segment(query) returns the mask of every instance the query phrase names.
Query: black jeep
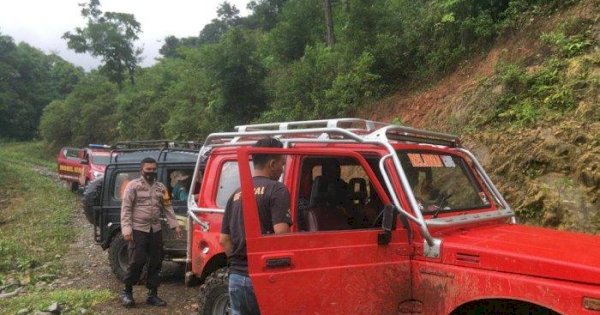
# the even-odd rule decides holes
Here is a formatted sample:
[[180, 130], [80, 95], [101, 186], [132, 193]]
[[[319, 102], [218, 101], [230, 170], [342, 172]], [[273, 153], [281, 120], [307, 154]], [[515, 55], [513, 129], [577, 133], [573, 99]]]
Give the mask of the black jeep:
[[[186, 142], [184, 148], [174, 142], [166, 142], [163, 147], [149, 147], [145, 141], [143, 146], [136, 142], [125, 145], [120, 144], [112, 151], [110, 164], [107, 166], [104, 177], [99, 178], [90, 183], [86, 189], [82, 201], [83, 207], [86, 217], [94, 227], [94, 235], [96, 243], [109, 250], [109, 261], [112, 269], [116, 276], [122, 280], [128, 263], [127, 242], [122, 238], [120, 220], [121, 201], [125, 187], [129, 181], [139, 177], [140, 161], [146, 157], [151, 157], [157, 160], [158, 180], [167, 187], [172, 197], [172, 205], [185, 235], [187, 231], [187, 194], [198, 155], [197, 144]], [[169, 229], [163, 219], [164, 260], [186, 263], [187, 238], [177, 239], [174, 232]]]

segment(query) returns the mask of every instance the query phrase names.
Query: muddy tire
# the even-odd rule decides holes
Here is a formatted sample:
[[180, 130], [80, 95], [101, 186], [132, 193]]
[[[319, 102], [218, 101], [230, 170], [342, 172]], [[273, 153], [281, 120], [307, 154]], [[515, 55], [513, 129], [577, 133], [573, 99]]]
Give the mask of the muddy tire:
[[[122, 234], [118, 233], [113, 239], [110, 245], [109, 250], [109, 262], [111, 269], [119, 281], [123, 281], [128, 267], [129, 262], [128, 249], [128, 242], [124, 240]], [[142, 284], [146, 282], [147, 276], [147, 263], [143, 269], [138, 284]]]
[[102, 191], [103, 181], [103, 176], [92, 181], [87, 185], [82, 197], [81, 200], [82, 207], [86, 218], [90, 224], [95, 224], [94, 212], [93, 207], [100, 204], [100, 200]]
[[230, 314], [229, 306], [228, 283], [228, 272], [227, 268], [221, 268], [209, 275], [200, 289], [198, 308], [198, 314], [203, 315], [221, 315]]
[[118, 233], [114, 238], [111, 243], [109, 249], [109, 261], [111, 269], [117, 278], [121, 281], [123, 281], [127, 268], [129, 262], [128, 251], [128, 242], [124, 240], [122, 234]]

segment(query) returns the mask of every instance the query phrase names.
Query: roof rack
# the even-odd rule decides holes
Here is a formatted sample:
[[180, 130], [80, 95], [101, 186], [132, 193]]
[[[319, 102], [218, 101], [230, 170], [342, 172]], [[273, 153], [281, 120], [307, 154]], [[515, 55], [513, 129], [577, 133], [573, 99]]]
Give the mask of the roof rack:
[[110, 145], [102, 144], [90, 144], [89, 143], [88, 148], [97, 149], [110, 149], [111, 147]]
[[184, 152], [197, 153], [201, 147], [201, 143], [192, 141], [159, 140], [143, 140], [141, 141], [129, 141], [117, 142], [111, 146], [112, 149], [110, 155], [110, 163], [118, 163], [119, 154], [120, 155], [129, 153], [154, 151], [158, 152], [157, 161], [166, 160], [168, 152]]
[[220, 146], [243, 145], [251, 144], [266, 136], [271, 136], [292, 142], [356, 142], [389, 141], [423, 143], [456, 147], [461, 147], [459, 137], [454, 135], [435, 132], [357, 118], [341, 118], [339, 119], [317, 120], [246, 125], [235, 126], [235, 132], [214, 133], [208, 136], [205, 142], [205, 146]]
[[150, 148], [154, 149], [169, 148], [195, 149], [197, 150], [201, 147], [201, 143], [190, 141], [164, 140], [138, 140], [134, 141], [124, 141], [118, 142], [110, 146], [110, 148], [115, 149], [139, 149]]

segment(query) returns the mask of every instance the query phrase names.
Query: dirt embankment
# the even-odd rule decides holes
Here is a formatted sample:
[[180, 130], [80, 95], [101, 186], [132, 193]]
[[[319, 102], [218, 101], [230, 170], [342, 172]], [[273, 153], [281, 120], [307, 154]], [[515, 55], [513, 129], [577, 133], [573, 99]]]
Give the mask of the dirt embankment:
[[[520, 30], [514, 30], [503, 35], [487, 53], [476, 57], [461, 65], [458, 70], [422, 90], [412, 91], [404, 89], [385, 99], [362, 110], [358, 115], [384, 121], [398, 119], [408, 126], [460, 134], [466, 146], [474, 151], [509, 202], [517, 211], [521, 220], [531, 223], [565, 229], [595, 233], [600, 233], [600, 47], [600, 0], [583, 0], [579, 4], [549, 16], [529, 16]], [[557, 30], [561, 24], [574, 19], [583, 19], [591, 22], [590, 32], [594, 45], [583, 54], [575, 57], [560, 59], [566, 64], [558, 75], [577, 83], [569, 89], [577, 89], [574, 107], [562, 113], [542, 117], [534, 122], [518, 126], [507, 123], [485, 123], [495, 112], [502, 97], [506, 95], [506, 87], [499, 78], [498, 70], [499, 66], [512, 63], [521, 65], [527, 74], [539, 71], [544, 62], [556, 56], [541, 39], [542, 35]]]

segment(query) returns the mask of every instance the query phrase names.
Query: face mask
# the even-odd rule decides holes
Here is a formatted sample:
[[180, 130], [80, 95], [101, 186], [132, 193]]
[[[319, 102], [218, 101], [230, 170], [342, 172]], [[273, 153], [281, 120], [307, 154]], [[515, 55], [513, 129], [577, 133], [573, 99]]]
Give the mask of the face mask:
[[157, 177], [157, 172], [143, 172], [143, 176], [145, 180], [149, 182], [153, 182]]

